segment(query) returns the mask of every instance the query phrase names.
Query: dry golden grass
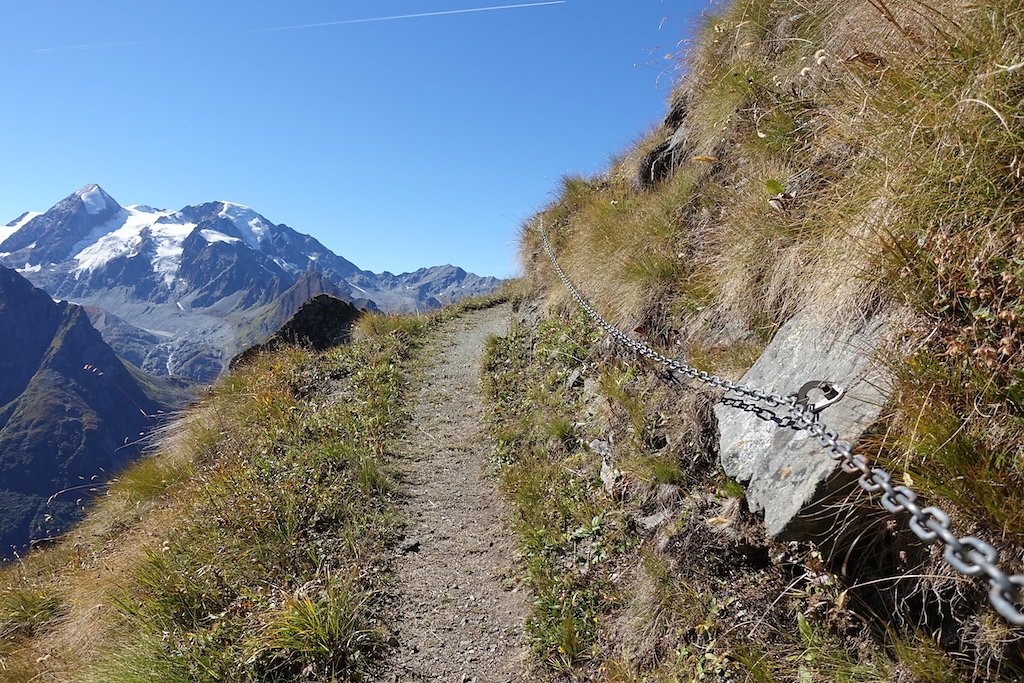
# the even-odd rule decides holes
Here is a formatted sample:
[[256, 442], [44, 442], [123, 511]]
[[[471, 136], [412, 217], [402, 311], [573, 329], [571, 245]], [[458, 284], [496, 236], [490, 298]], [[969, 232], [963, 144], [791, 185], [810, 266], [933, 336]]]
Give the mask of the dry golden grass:
[[[1012, 61], [1013, 46], [982, 48], [985, 12], [1000, 13], [998, 1], [981, 6], [952, 2], [799, 2], [775, 4], [762, 0], [735, 2], [724, 15], [708, 18], [695, 48], [687, 56], [689, 71], [671, 100], [687, 137], [673, 175], [646, 191], [636, 185], [645, 157], [679, 130], [661, 125], [635, 144], [601, 176], [566, 178], [558, 199], [541, 212], [568, 274], [614, 323], [706, 335], [745, 329], [762, 338], [797, 310], [811, 309], [835, 327], [899, 302], [898, 277], [885, 269], [892, 238], [909, 210], [920, 216], [920, 189], [905, 181], [934, 183], [927, 173], [947, 165], [954, 131], [976, 131], [1010, 119], [978, 88], [999, 76], [997, 63]], [[527, 274], [538, 283], [552, 283], [532, 221], [522, 233], [522, 258]], [[945, 80], [960, 91], [945, 91], [936, 72], [952, 59], [960, 59], [959, 73]], [[567, 301], [557, 287], [546, 287], [551, 304]], [[962, 149], [967, 166], [980, 150]], [[780, 189], [789, 194], [780, 202], [773, 199]]]
[[15, 616], [14, 628], [0, 628], [0, 661], [6, 681], [222, 680], [225, 673], [254, 680], [274, 672], [286, 677], [304, 667], [338, 675], [358, 674], [380, 644], [380, 585], [384, 578], [380, 551], [396, 524], [387, 504], [392, 479], [382, 461], [385, 437], [402, 414], [396, 403], [401, 386], [397, 362], [408, 346], [388, 334], [317, 356], [293, 348], [266, 355], [223, 379], [208, 396], [159, 433], [153, 454], [132, 467], [112, 483], [81, 524], [54, 546], [38, 549], [0, 575], [0, 627]]
[[[160, 540], [172, 530], [178, 507], [171, 488], [180, 484], [180, 472], [189, 470], [206, 456], [207, 433], [213, 430], [214, 410], [210, 405], [202, 405], [170, 422], [154, 438], [153, 453], [134, 470], [129, 469], [92, 508], [86, 518], [54, 546], [31, 553], [23, 560], [6, 568], [0, 576], [0, 585], [9, 588], [39, 586], [56, 596], [61, 605], [59, 616], [32, 637], [21, 641], [5, 655], [9, 666], [24, 673], [24, 680], [67, 681], [104, 648], [117, 630], [112, 601], [129, 583], [146, 550], [159, 548]], [[150, 481], [142, 491], [126, 482], [139, 482], [145, 473], [160, 476], [165, 485]]]

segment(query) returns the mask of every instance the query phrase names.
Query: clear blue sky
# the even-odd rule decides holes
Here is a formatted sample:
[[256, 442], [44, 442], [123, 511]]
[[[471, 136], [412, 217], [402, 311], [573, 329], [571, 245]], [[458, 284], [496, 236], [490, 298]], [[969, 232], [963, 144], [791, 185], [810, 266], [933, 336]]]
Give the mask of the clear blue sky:
[[396, 272], [449, 262], [481, 274], [508, 275], [515, 272], [515, 241], [521, 221], [549, 200], [560, 176], [574, 172], [592, 173], [662, 118], [671, 83], [678, 77], [679, 56], [705, 3], [700, 0], [568, 0], [558, 4], [353, 23], [346, 21], [530, 3], [526, 0], [368, 0], [280, 2], [250, 0], [143, 2], [136, 0], [5, 2], [0, 8], [0, 225], [28, 210], [43, 210], [87, 183], [98, 182], [118, 201], [173, 209], [219, 198], [248, 204], [271, 220], [308, 233], [363, 268]]

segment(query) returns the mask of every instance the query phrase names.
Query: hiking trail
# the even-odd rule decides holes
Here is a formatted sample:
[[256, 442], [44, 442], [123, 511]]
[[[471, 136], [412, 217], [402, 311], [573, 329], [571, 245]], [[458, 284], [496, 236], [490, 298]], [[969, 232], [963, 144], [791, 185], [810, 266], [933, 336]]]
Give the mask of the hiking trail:
[[522, 627], [527, 613], [526, 595], [515, 580], [512, 535], [504, 528], [504, 508], [493, 477], [487, 473], [491, 443], [483, 423], [484, 401], [480, 388], [480, 369], [486, 338], [507, 333], [510, 316], [508, 304], [466, 314], [445, 324], [419, 353], [412, 390], [411, 419], [396, 446], [396, 460], [405, 494], [401, 507], [408, 523], [396, 563], [397, 618], [396, 623], [397, 646], [385, 664], [385, 675], [378, 680], [501, 683], [526, 681], [527, 653]]

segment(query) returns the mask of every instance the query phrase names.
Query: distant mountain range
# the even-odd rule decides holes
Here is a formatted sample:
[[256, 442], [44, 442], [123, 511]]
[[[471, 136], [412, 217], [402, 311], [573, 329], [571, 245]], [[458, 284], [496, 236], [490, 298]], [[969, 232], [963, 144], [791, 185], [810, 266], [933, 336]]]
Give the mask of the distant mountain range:
[[[160, 411], [181, 406], [198, 389], [194, 381], [212, 382], [238, 352], [266, 341], [309, 299], [326, 293], [363, 309], [402, 312], [435, 308], [464, 296], [486, 293], [500, 284], [496, 278], [480, 277], [453, 266], [441, 266], [398, 275], [363, 271], [309, 236], [271, 222], [248, 207], [228, 202], [213, 202], [171, 211], [141, 205], [121, 206], [98, 185], [88, 185], [43, 213], [26, 213], [0, 229], [0, 365], [0, 558], [36, 539], [63, 533], [107, 480], [140, 452], [139, 441], [155, 427]], [[343, 308], [349, 325], [357, 310], [327, 297], [318, 298]]]
[[247, 206], [221, 201], [185, 207], [175, 212], [142, 205], [121, 206], [98, 185], [90, 185], [69, 196], [44, 213], [26, 213], [0, 229], [0, 264], [14, 269], [56, 299], [81, 304], [105, 339], [118, 353], [149, 373], [178, 375], [208, 382], [216, 377], [234, 354], [270, 335], [311, 296], [326, 292], [365, 308], [404, 312], [435, 308], [463, 297], [489, 292], [501, 283], [497, 278], [476, 276], [450, 264], [397, 275], [364, 271], [312, 238], [283, 224], [274, 224]]
[[0, 266], [0, 404], [0, 558], [31, 540], [61, 533], [76, 518], [97, 487], [139, 453], [139, 438], [153, 427], [160, 410], [181, 405], [191, 390], [186, 382], [148, 378], [137, 369], [123, 363], [90, 324], [85, 310], [72, 304], [59, 303], [12, 270]]

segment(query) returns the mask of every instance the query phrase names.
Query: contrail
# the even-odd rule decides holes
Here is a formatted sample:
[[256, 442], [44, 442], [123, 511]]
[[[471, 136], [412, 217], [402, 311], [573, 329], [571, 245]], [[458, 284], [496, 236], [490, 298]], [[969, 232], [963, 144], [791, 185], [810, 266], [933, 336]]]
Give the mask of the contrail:
[[419, 13], [342, 20], [295, 25], [272, 27], [221, 33], [128, 41], [97, 43], [41, 48], [33, 50], [37, 53], [93, 50], [158, 44], [188, 40], [218, 38], [265, 33], [279, 32], [348, 25], [432, 17], [517, 9], [522, 9], [565, 4], [568, 0], [549, 0], [540, 2], [521, 3]]

